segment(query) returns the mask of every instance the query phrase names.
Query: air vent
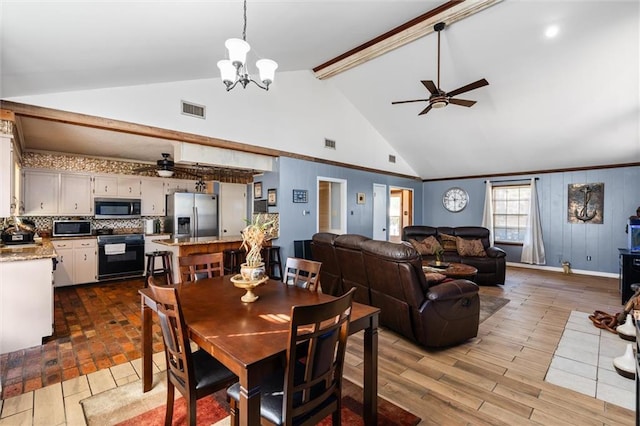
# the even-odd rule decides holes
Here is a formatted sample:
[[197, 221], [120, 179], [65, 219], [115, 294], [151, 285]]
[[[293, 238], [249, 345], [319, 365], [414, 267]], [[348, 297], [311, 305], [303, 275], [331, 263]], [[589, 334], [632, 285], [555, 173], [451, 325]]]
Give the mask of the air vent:
[[334, 140], [326, 139], [325, 137], [325, 148], [334, 149], [336, 149], [336, 143]]
[[395, 155], [389, 155], [388, 160], [391, 163], [396, 163], [396, 159]]
[[181, 100], [182, 114], [205, 119], [205, 106], [199, 105]]

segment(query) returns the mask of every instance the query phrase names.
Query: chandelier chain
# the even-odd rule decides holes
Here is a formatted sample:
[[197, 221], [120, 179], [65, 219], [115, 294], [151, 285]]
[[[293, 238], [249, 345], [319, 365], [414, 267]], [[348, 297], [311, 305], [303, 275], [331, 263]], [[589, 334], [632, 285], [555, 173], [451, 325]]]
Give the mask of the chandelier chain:
[[243, 9], [244, 15], [243, 14], [244, 18], [243, 37], [243, 40], [246, 41], [246, 36], [247, 18], [247, 2], [248, 1], [244, 0], [244, 11]]

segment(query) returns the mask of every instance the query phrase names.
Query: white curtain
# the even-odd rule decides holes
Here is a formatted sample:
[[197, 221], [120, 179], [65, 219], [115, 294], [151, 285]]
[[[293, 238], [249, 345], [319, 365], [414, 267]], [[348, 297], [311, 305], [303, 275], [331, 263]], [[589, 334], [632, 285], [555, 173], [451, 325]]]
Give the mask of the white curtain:
[[492, 185], [490, 181], [486, 181], [485, 201], [482, 222], [482, 226], [490, 230], [490, 236], [489, 238], [491, 246], [494, 246], [494, 233], [493, 210], [492, 189]]
[[521, 262], [525, 263], [542, 265], [546, 264], [543, 239], [542, 235], [538, 202], [536, 183], [535, 178], [532, 178], [530, 186], [531, 192], [530, 205], [522, 251]]

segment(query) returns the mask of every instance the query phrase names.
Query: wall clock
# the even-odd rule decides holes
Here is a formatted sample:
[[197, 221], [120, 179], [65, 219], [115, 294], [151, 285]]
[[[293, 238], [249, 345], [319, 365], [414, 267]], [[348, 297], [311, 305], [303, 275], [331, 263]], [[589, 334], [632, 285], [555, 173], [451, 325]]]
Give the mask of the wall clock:
[[454, 212], [460, 212], [467, 206], [469, 199], [468, 193], [464, 189], [457, 187], [450, 188], [444, 193], [442, 202], [444, 207], [449, 211]]

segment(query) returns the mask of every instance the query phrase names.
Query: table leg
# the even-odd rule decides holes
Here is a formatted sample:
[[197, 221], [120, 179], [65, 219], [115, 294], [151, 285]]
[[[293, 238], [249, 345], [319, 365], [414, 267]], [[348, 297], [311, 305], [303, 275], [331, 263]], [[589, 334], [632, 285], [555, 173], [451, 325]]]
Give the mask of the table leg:
[[364, 339], [364, 376], [363, 380], [364, 384], [363, 393], [363, 416], [365, 425], [377, 425], [377, 395], [378, 363], [378, 316], [376, 315], [370, 318], [369, 326], [365, 328]]
[[151, 390], [153, 381], [152, 378], [152, 315], [150, 307], [145, 303], [146, 297], [141, 295], [142, 337], [142, 375], [143, 393]]
[[259, 378], [255, 377], [250, 370], [239, 377], [240, 381], [239, 420], [239, 424], [242, 426], [256, 425], [260, 424], [260, 389]]

